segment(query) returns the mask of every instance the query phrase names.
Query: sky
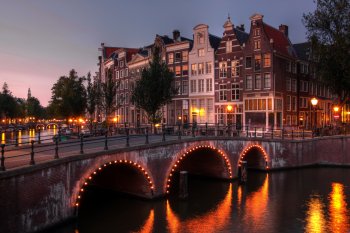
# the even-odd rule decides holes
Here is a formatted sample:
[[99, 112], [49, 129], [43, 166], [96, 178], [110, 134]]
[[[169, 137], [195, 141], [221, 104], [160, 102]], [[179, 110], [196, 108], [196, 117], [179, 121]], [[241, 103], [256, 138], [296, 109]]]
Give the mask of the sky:
[[131, 47], [138, 48], [153, 43], [156, 34], [171, 36], [174, 29], [180, 30], [182, 36], [192, 38], [192, 30], [198, 24], [203, 23], [209, 25], [210, 33], [222, 37], [223, 25], [229, 14], [234, 25], [245, 24], [246, 32], [250, 27], [249, 17], [255, 13], [263, 14], [265, 22], [277, 28], [281, 24], [289, 25], [289, 36], [292, 43], [298, 43], [306, 41], [305, 28], [302, 22], [302, 15], [315, 10], [316, 6], [313, 0], [180, 0], [173, 1], [165, 0], [0, 0], [0, 85], [6, 82], [14, 96], [22, 98], [27, 98], [28, 87], [31, 89], [32, 96], [38, 98], [43, 106], [47, 106], [51, 96], [51, 88], [60, 76], [68, 75], [69, 71], [74, 68], [80, 76], [84, 76], [90, 71], [93, 75], [98, 69], [97, 65], [99, 53], [98, 49], [103, 41], [106, 46]]

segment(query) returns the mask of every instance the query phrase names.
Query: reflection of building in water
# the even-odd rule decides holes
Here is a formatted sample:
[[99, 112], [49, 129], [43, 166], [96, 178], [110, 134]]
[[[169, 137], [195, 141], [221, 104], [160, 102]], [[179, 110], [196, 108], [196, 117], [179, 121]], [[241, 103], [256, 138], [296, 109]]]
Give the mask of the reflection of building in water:
[[139, 232], [140, 233], [151, 233], [153, 232], [154, 218], [154, 211], [155, 210], [151, 209], [150, 213], [147, 219]]
[[306, 225], [305, 230], [306, 232], [315, 233], [321, 233], [326, 232], [326, 221], [324, 211], [325, 206], [320, 197], [321, 196], [313, 196], [307, 204], [308, 208], [306, 215]]
[[258, 191], [254, 192], [249, 196], [247, 198], [245, 202], [245, 214], [244, 219], [245, 225], [249, 226], [249, 229], [263, 229], [266, 222], [269, 217], [267, 216], [268, 212], [269, 191], [268, 188], [269, 184], [268, 177], [269, 179], [268, 173], [266, 176], [263, 184]]
[[223, 201], [218, 204], [216, 208], [203, 215], [198, 216], [194, 218], [185, 220], [184, 221], [180, 220], [178, 216], [173, 212], [170, 206], [169, 201], [167, 201], [166, 212], [167, 216], [168, 228], [169, 232], [173, 233], [178, 232], [189, 232], [198, 233], [200, 228], [201, 229], [206, 232], [217, 232], [225, 228], [230, 222], [230, 218], [232, 207], [231, 209], [232, 197], [232, 184], [230, 184], [229, 189]]
[[342, 184], [336, 183], [332, 183], [332, 191], [329, 195], [329, 216], [330, 214], [329, 231], [332, 232], [337, 233], [348, 232], [350, 231], [349, 216], [349, 212], [347, 208], [346, 197], [344, 191], [344, 187]]

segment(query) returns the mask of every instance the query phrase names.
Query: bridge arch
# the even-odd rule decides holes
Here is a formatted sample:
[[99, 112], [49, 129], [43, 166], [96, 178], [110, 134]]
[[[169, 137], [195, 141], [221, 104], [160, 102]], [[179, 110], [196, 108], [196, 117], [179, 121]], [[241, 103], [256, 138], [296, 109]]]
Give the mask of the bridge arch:
[[241, 167], [242, 161], [247, 161], [247, 168], [259, 169], [260, 170], [265, 170], [269, 169], [268, 163], [269, 161], [269, 157], [268, 155], [262, 146], [258, 144], [251, 144], [247, 146], [246, 146], [240, 154], [238, 162], [238, 168]]
[[[180, 153], [176, 156], [176, 158], [172, 164], [171, 165], [167, 175], [164, 189], [166, 194], [170, 194], [170, 189], [172, 186], [174, 175], [175, 173], [179, 172], [182, 167], [182, 164], [186, 166], [185, 161], [190, 157], [195, 156], [200, 152], [212, 153], [216, 155], [214, 158], [215, 159], [217, 164], [223, 162], [224, 166], [224, 171], [220, 178], [228, 179], [232, 179], [232, 172], [230, 160], [224, 151], [214, 147], [215, 146], [207, 145], [196, 145], [198, 146], [191, 147], [185, 151]], [[217, 172], [213, 170], [208, 172], [212, 175], [214, 175], [213, 172]], [[202, 156], [198, 156], [198, 158], [202, 159], [203, 157]], [[210, 165], [212, 163], [203, 163], [205, 164], [209, 164]]]
[[59, 124], [57, 123], [49, 123], [46, 125], [46, 129], [51, 129], [51, 127], [55, 126], [56, 130], [57, 129], [59, 128]]
[[139, 174], [143, 176], [145, 182], [148, 187], [148, 191], [147, 196], [148, 196], [152, 197], [154, 193], [155, 189], [153, 178], [152, 179], [151, 175], [144, 167], [137, 163], [130, 160], [129, 160], [123, 159], [125, 160], [116, 160], [105, 163], [94, 170], [87, 176], [81, 179], [80, 180], [78, 185], [79, 189], [73, 194], [74, 206], [77, 210], [81, 202], [81, 200], [88, 185], [93, 183], [97, 178], [97, 177], [108, 169], [114, 166], [124, 166], [135, 171]]
[[38, 129], [46, 129], [45, 124], [39, 123], [40, 124], [36, 124], [35, 128]]

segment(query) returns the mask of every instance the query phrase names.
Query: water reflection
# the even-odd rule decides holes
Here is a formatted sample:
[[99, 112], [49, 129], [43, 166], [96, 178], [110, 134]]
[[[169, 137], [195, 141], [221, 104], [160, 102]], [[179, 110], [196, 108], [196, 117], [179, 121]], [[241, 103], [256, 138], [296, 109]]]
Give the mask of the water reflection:
[[153, 208], [150, 212], [150, 213], [147, 219], [139, 232], [140, 233], [149, 233], [153, 232], [154, 218], [154, 212]]
[[330, 222], [329, 227], [330, 225], [330, 231], [336, 233], [341, 233], [346, 232], [350, 229], [349, 220], [349, 213], [347, 208], [346, 197], [344, 191], [344, 185], [343, 185], [339, 183], [332, 183], [332, 190], [329, 196], [329, 208]]
[[194, 218], [186, 219], [181, 221], [179, 217], [174, 213], [170, 206], [169, 201], [167, 201], [166, 211], [167, 215], [168, 228], [169, 232], [173, 233], [180, 232], [191, 232], [195, 233], [202, 232], [218, 232], [224, 230], [230, 222], [231, 209], [232, 197], [232, 184], [230, 184], [224, 199], [213, 209], [204, 214], [198, 215]]
[[[26, 143], [28, 143], [32, 140], [37, 141], [38, 139], [39, 133], [35, 129], [32, 129], [23, 131], [21, 130], [17, 131], [18, 133], [18, 141], [19, 145]], [[57, 128], [53, 128], [51, 129], [41, 130], [40, 132], [41, 142], [43, 143], [48, 142], [52, 142], [52, 137], [58, 133], [58, 129]], [[16, 134], [13, 130], [13, 132], [2, 132], [1, 135], [1, 144], [14, 144], [16, 139]]]
[[308, 208], [306, 215], [306, 232], [315, 233], [321, 233], [326, 232], [326, 220], [324, 211], [325, 207], [325, 206], [319, 195], [313, 195], [307, 204]]

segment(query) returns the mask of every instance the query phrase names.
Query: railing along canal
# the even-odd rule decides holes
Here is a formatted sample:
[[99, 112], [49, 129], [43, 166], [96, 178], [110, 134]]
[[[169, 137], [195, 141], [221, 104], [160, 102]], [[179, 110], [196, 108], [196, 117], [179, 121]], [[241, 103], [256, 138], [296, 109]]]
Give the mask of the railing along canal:
[[[47, 135], [41, 138], [39, 130], [37, 140], [32, 140], [28, 143], [19, 143], [16, 137], [15, 143], [1, 144], [0, 171], [3, 171], [27, 165], [31, 165], [70, 156], [101, 151], [155, 143], [159, 142], [180, 140], [184, 138], [205, 137], [231, 137], [235, 139], [246, 138], [258, 138], [288, 140], [300, 140], [308, 138], [319, 137], [325, 136], [322, 131], [318, 132], [304, 129], [298, 130], [287, 128], [278, 129], [258, 127], [237, 127], [237, 125], [230, 125], [210, 124], [206, 124], [166, 125], [158, 127], [129, 128], [125, 127], [116, 129], [112, 131], [104, 131], [102, 135], [97, 136], [83, 134], [77, 135], [72, 139], [66, 141], [62, 141], [62, 135], [60, 133], [53, 135]], [[347, 130], [339, 133], [347, 134]]]

